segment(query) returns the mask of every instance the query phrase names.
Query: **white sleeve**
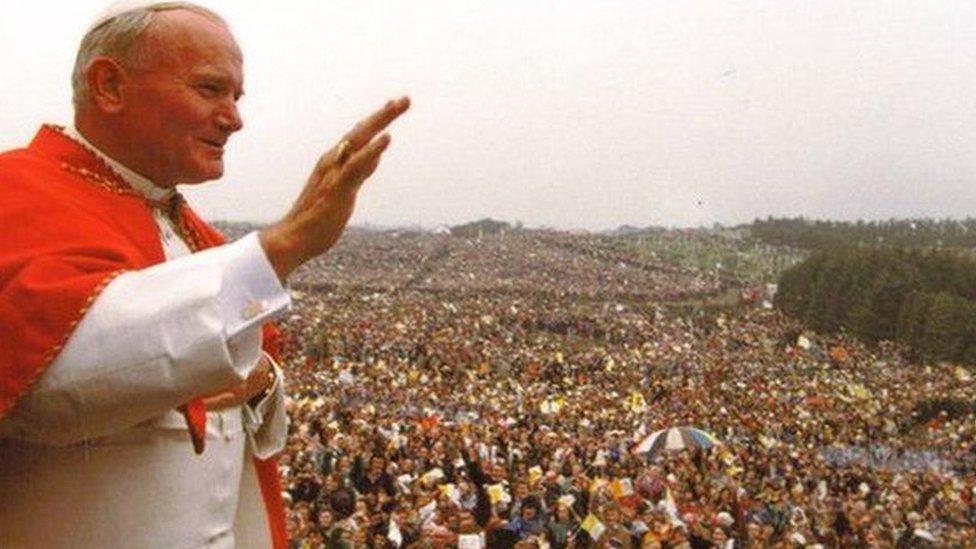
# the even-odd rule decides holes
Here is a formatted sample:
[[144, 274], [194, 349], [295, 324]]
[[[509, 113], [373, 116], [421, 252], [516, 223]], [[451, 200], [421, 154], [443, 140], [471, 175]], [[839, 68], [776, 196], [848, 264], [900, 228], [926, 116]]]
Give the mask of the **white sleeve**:
[[270, 392], [253, 407], [246, 402], [243, 406], [244, 428], [247, 433], [254, 455], [260, 459], [266, 459], [282, 451], [286, 445], [288, 421], [286, 410], [286, 401], [283, 375], [281, 370], [271, 357], [266, 355], [273, 365], [275, 373], [275, 380]]
[[146, 269], [122, 274], [106, 287], [73, 332], [62, 351], [31, 390], [0, 425], [0, 437], [12, 437], [45, 444], [70, 444], [116, 432], [160, 415], [200, 395], [211, 393], [244, 380], [257, 362], [261, 352], [261, 324], [271, 316], [287, 308], [291, 299], [280, 283], [254, 232], [236, 242], [169, 261]]

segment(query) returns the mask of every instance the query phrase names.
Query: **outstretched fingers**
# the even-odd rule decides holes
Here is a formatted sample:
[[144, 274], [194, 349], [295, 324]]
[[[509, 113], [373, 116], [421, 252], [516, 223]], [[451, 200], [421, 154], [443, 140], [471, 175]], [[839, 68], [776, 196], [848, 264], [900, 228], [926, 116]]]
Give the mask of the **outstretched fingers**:
[[361, 121], [350, 131], [343, 138], [349, 142], [352, 154], [361, 149], [371, 142], [375, 136], [381, 132], [410, 107], [410, 98], [402, 97], [396, 100], [389, 101], [380, 109]]

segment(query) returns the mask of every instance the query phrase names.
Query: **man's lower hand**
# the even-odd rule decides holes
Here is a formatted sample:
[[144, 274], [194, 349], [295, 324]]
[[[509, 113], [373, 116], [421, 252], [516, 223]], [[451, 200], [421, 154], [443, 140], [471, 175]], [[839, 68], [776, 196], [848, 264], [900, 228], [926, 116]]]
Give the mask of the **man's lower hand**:
[[204, 404], [208, 410], [220, 410], [233, 407], [240, 406], [255, 398], [264, 394], [271, 389], [275, 380], [275, 371], [273, 365], [266, 355], [262, 355], [258, 363], [252, 370], [246, 380], [237, 385], [220, 392], [204, 397]]

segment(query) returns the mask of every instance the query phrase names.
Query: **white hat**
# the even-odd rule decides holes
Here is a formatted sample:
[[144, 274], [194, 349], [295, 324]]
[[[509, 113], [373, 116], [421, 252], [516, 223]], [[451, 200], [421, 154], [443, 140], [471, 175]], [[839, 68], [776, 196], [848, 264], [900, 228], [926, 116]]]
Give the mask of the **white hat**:
[[116, 17], [125, 13], [139, 9], [143, 9], [165, 4], [172, 4], [172, 1], [158, 0], [117, 0], [111, 4], [94, 19], [86, 31], [86, 33], [91, 31], [99, 26]]
[[90, 24], [86, 32], [89, 32], [108, 21], [124, 13], [138, 9], [144, 8], [148, 8], [154, 5], [162, 3], [160, 0], [118, 0], [112, 3], [97, 16]]

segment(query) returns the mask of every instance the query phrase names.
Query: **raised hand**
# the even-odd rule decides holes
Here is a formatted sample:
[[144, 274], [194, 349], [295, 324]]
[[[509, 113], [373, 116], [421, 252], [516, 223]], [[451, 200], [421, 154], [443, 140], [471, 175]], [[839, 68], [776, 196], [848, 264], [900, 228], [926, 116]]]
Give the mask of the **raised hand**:
[[328, 250], [340, 237], [353, 211], [357, 194], [363, 182], [376, 170], [382, 154], [390, 144], [390, 136], [382, 131], [410, 107], [410, 98], [405, 97], [389, 102], [371, 115], [361, 121], [336, 145], [320, 157], [294, 205], [282, 220], [261, 232], [260, 240], [271, 264], [282, 281], [298, 266]]

